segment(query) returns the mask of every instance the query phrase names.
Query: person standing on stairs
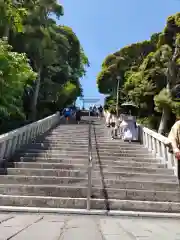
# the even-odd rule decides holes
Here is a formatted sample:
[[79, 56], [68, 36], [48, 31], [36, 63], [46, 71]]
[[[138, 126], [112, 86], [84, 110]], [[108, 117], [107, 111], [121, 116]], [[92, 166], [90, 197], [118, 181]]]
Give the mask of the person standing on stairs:
[[100, 104], [100, 107], [98, 109], [98, 113], [100, 120], [103, 116], [103, 108]]
[[128, 141], [130, 144], [134, 139], [134, 141], [138, 140], [138, 129], [136, 123], [135, 117], [128, 115], [124, 115], [122, 119], [122, 121], [120, 125], [121, 130], [122, 134], [122, 138], [124, 141]]
[[172, 127], [168, 137], [169, 141], [170, 140], [173, 152], [174, 153], [177, 160], [180, 160], [180, 120], [178, 120]]
[[70, 123], [69, 122], [71, 116], [71, 112], [69, 108], [67, 108], [64, 110], [64, 114], [63, 112], [66, 122], [66, 123]]
[[76, 112], [76, 120], [77, 124], [79, 124], [81, 120], [81, 112], [79, 108]]
[[93, 109], [93, 115], [97, 117], [98, 117], [98, 110], [96, 106], [94, 104]]
[[117, 131], [116, 127], [117, 123], [116, 111], [115, 110], [111, 110], [110, 113], [110, 124], [111, 134], [111, 138], [112, 140], [116, 138], [115, 137], [117, 136]]
[[110, 127], [110, 123], [111, 113], [108, 111], [104, 111], [105, 121], [106, 127]]

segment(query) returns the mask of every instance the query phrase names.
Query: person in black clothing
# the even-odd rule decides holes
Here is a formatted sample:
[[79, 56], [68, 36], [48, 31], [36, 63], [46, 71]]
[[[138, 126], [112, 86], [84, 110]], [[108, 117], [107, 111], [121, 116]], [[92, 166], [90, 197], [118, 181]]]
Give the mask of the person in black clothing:
[[79, 124], [81, 120], [81, 113], [80, 109], [76, 111], [76, 122]]
[[103, 108], [100, 104], [100, 107], [98, 109], [100, 119], [101, 117], [102, 119], [103, 113]]

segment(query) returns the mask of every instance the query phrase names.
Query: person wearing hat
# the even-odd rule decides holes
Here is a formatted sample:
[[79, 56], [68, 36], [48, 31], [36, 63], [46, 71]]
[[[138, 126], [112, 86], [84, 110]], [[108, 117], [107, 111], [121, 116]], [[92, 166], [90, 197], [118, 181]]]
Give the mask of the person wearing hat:
[[172, 127], [170, 132], [168, 136], [169, 141], [170, 140], [173, 152], [174, 153], [177, 160], [180, 160], [180, 115], [177, 119], [177, 120]]

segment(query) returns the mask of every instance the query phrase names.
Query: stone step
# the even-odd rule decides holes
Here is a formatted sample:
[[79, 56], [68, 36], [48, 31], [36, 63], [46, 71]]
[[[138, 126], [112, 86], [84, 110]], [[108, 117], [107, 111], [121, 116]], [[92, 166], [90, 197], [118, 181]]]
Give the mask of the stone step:
[[[48, 136], [44, 138], [44, 140], [53, 141], [63, 142], [64, 141], [88, 141], [88, 136], [81, 135], [83, 136], [72, 135], [72, 137], [68, 136], [67, 137], [59, 136], [58, 137], [54, 136], [55, 137], [51, 136]], [[96, 142], [102, 142], [100, 143], [112, 141], [110, 137], [105, 137], [103, 138], [98, 138], [98, 141]], [[91, 137], [92, 141], [96, 141], [95, 140], [92, 136], [92, 139]]]
[[[52, 157], [56, 157], [56, 156], [60, 158], [65, 157], [63, 156], [74, 157], [79, 158], [88, 156], [88, 151], [68, 151], [58, 152], [53, 151], [43, 152], [45, 151], [39, 152], [28, 152], [28, 149], [27, 152], [21, 152], [20, 151], [19, 156], [32, 156], [30, 157], [36, 156], [43, 157], [47, 157], [51, 156]], [[152, 158], [152, 155], [148, 153], [147, 154], [131, 152], [126, 152], [128, 153], [123, 152], [111, 154], [102, 153], [101, 151], [100, 156], [100, 158], [106, 158], [113, 159], [114, 156], [114, 158], [125, 157], [132, 157], [141, 158], [141, 159], [149, 157]], [[94, 151], [93, 150], [93, 155], [96, 159], [97, 156], [97, 153]]]
[[[82, 128], [78, 129], [60, 129], [57, 131], [51, 131], [47, 136], [59, 137], [60, 136], [67, 137], [71, 137], [75, 134], [77, 134], [77, 136], [88, 136], [89, 134], [89, 128], [80, 129]], [[91, 136], [94, 132], [95, 131], [91, 131]], [[103, 133], [100, 133], [100, 136], [103, 136]]]
[[78, 153], [77, 151], [76, 155], [74, 152], [62, 153], [56, 153], [58, 154], [52, 153], [43, 153], [45, 152], [39, 153], [31, 152], [27, 152], [25, 153], [19, 153], [18, 155], [21, 157], [25, 156], [34, 157], [38, 156], [41, 157], [57, 157], [61, 159], [62, 158], [70, 157], [73, 158], [79, 158], [88, 159], [88, 152], [84, 153]]
[[[79, 137], [83, 137], [81, 138], [87, 137], [88, 139], [89, 135], [89, 131], [90, 130], [86, 129], [82, 131], [83, 130], [79, 129], [76, 131], [72, 130], [74, 129], [67, 130], [69, 129], [65, 129], [55, 133], [54, 132], [50, 133], [49, 132], [46, 136], [45, 134], [45, 138], [55, 138], [59, 139], [64, 138], [75, 138], [76, 136]], [[93, 132], [91, 132], [91, 137], [93, 134]]]
[[[45, 169], [57, 169], [78, 170], [84, 169], [86, 170], [88, 166], [88, 162], [87, 162], [84, 164], [74, 164], [54, 163], [44, 163], [32, 162], [34, 163], [26, 162], [16, 162], [12, 163], [9, 163], [9, 167], [20, 168], [26, 168]], [[173, 175], [174, 171], [172, 169], [162, 168], [142, 167], [133, 167], [130, 165], [123, 166], [109, 165], [103, 165], [95, 164], [92, 168], [97, 170], [101, 168], [104, 170], [110, 171], [111, 172], [115, 171], [116, 172], [122, 172], [126, 171], [141, 172], [161, 174]]]
[[[72, 144], [60, 145], [54, 144], [54, 145], [47, 143], [49, 144], [45, 144], [41, 143], [42, 144], [33, 144], [28, 146], [29, 149], [42, 149], [46, 150], [49, 149], [59, 150], [64, 149], [71, 150], [69, 149], [78, 150], [82, 150], [82, 147], [86, 149], [88, 148], [88, 144], [84, 144], [84, 145], [81, 144], [77, 145], [76, 143]], [[118, 145], [120, 146], [109, 147], [101, 146], [94, 144], [92, 144], [93, 147], [99, 149], [101, 151], [112, 152], [117, 151], [115, 152], [122, 151], [133, 151], [146, 152], [149, 151], [145, 148], [141, 147], [136, 148], [132, 148], [129, 146], [124, 146]]]
[[13, 175], [18, 175], [35, 176], [48, 176], [65, 177], [86, 177], [87, 175], [87, 170], [74, 170], [58, 169], [41, 169], [21, 168], [8, 168], [7, 171], [8, 174]]
[[[49, 197], [31, 196], [9, 195], [0, 195], [0, 206], [15, 206], [32, 207], [55, 208], [61, 208], [82, 209], [86, 209], [87, 205], [87, 201], [86, 198], [71, 198]], [[131, 211], [154, 212], [180, 213], [180, 203], [172, 202], [164, 202], [142, 201], [123, 200], [111, 199], [106, 200], [102, 199], [91, 199], [91, 209], [112, 210]]]
[[[149, 161], [150, 162], [145, 162], [139, 161], [141, 162], [133, 161], [128, 161], [124, 160], [126, 161], [117, 160], [109, 161], [103, 160], [102, 159], [101, 164], [107, 165], [111, 165], [112, 164], [118, 166], [125, 166], [138, 167], [142, 167], [146, 168], [144, 167], [159, 168], [167, 168], [167, 165], [166, 164], [162, 164], [155, 162], [154, 163]], [[99, 161], [94, 162], [97, 163], [99, 163]]]
[[[43, 142], [47, 142], [48, 144], [48, 142], [52, 143], [56, 142], [57, 143], [64, 143], [62, 142], [67, 143], [84, 143], [88, 144], [88, 137], [82, 138], [74, 136], [72, 137], [74, 138], [61, 138], [63, 137], [57, 138], [51, 138], [53, 137], [48, 138], [44, 138], [37, 140]], [[95, 141], [93, 138], [92, 141], [93, 142], [95, 143]]]
[[78, 139], [81, 140], [85, 140], [89, 138], [89, 134], [87, 133], [83, 133], [83, 132], [79, 134], [73, 134], [73, 132], [71, 131], [67, 132], [67, 131], [63, 133], [62, 132], [58, 134], [54, 135], [49, 134], [45, 136], [44, 140], [45, 139], [50, 140], [48, 139], [55, 140], [67, 140], [65, 139], [74, 140]]
[[61, 133], [54, 135], [52, 134], [45, 136], [44, 140], [45, 139], [49, 139], [48, 140], [50, 139], [55, 140], [53, 139], [60, 140], [69, 140], [74, 139], [85, 140], [89, 138], [89, 135], [86, 133], [74, 133], [71, 131], [69, 132]]
[[[57, 127], [56, 128], [51, 130], [50, 133], [50, 134], [55, 133], [59, 133], [64, 132], [65, 134], [68, 130], [70, 133], [70, 131], [79, 133], [80, 132], [87, 132], [89, 130], [89, 126], [85, 125], [83, 126], [77, 125], [77, 128], [74, 124], [71, 128], [71, 126], [65, 126], [59, 125], [61, 126]], [[102, 131], [101, 133], [103, 133]]]
[[[70, 140], [70, 139], [65, 141], [63, 140], [50, 140], [44, 139], [40, 140], [38, 138], [35, 142], [35, 143], [39, 143], [52, 144], [63, 144], [65, 143], [69, 145], [70, 144], [78, 144], [76, 145], [86, 144], [87, 146], [88, 142], [88, 139], [83, 140], [73, 139], [75, 140]], [[92, 140], [93, 144], [95, 144], [94, 140], [93, 142]]]
[[[43, 139], [48, 140], [52, 140], [52, 141], [54, 140], [63, 142], [62, 141], [70, 140], [69, 141], [73, 140], [82, 141], [88, 140], [89, 136], [82, 133], [81, 135], [73, 134], [73, 132], [71, 137], [70, 134], [67, 134], [67, 136], [64, 136], [65, 134], [62, 135], [60, 134], [56, 136], [48, 135]], [[110, 142], [110, 141], [112, 142], [111, 136], [107, 136], [103, 137], [97, 136], [97, 142], [102, 142], [106, 141]], [[91, 140], [94, 141], [96, 141], [94, 136], [91, 136]], [[120, 138], [119, 141], [120, 142], [121, 142]]]
[[[58, 159], [58, 158], [54, 160], [50, 159], [50, 160], [42, 158], [43, 159], [34, 159], [28, 158], [24, 157], [26, 158], [22, 158], [17, 161], [19, 164], [19, 162], [24, 163], [28, 162], [32, 164], [35, 162], [36, 163], [44, 164], [42, 163], [49, 164], [62, 164], [66, 165], [70, 164], [74, 165], [86, 165], [86, 167], [88, 162], [87, 160], [71, 159], [72, 160], [66, 159]], [[140, 167], [163, 168], [167, 168], [167, 165], [163, 164], [147, 162], [143, 162], [127, 161], [122, 161], [114, 160], [108, 161], [109, 160], [105, 160], [101, 161], [101, 163], [102, 165], [115, 166], [136, 167]], [[98, 165], [100, 164], [98, 160], [92, 162], [94, 163], [92, 164]], [[13, 164], [15, 161], [11, 162], [8, 164]]]
[[[67, 142], [65, 143], [61, 143], [59, 144], [58, 142], [54, 143], [42, 143], [38, 142], [33, 144], [32, 144], [29, 146], [33, 149], [38, 148], [42, 148], [46, 149], [47, 148], [62, 149], [77, 148], [88, 147], [88, 143], [76, 143], [72, 144]], [[132, 146], [119, 144], [116, 146], [117, 145], [108, 146], [110, 145], [105, 145], [101, 144], [100, 146], [98, 143], [98, 148], [104, 150], [104, 149], [109, 151], [110, 150], [115, 150], [119, 149], [128, 150], [128, 149], [135, 150], [139, 150], [144, 149], [142, 150], [146, 151], [148, 150], [141, 145], [135, 146], [135, 145], [131, 147]]]
[[124, 180], [122, 179], [134, 180], [132, 179], [136, 180], [152, 181], [159, 181], [159, 180], [163, 182], [168, 182], [166, 181], [173, 182], [177, 182], [177, 178], [173, 175], [157, 174], [153, 173], [153, 174], [142, 172], [141, 173], [137, 172], [109, 172], [111, 171], [106, 172], [104, 171], [100, 173], [98, 171], [94, 171], [92, 174], [93, 177], [98, 179], [98, 178], [102, 179], [106, 178], [104, 179]]
[[[87, 186], [87, 181], [89, 180], [85, 177], [64, 177], [40, 176], [36, 176], [18, 175], [0, 175], [0, 183], [3, 184], [20, 184], [29, 185], [27, 184], [34, 185], [66, 185], [83, 186]], [[97, 183], [97, 186], [100, 186], [100, 180], [96, 179], [98, 180], [95, 179], [95, 183]], [[173, 187], [172, 188], [173, 190]]]
[[61, 124], [55, 128], [50, 131], [52, 132], [70, 130], [76, 131], [78, 130], [82, 131], [90, 129], [89, 128], [89, 123], [87, 124], [79, 124], [81, 125], [77, 124], [65, 124], [63, 125]]
[[89, 127], [87, 126], [82, 127], [82, 126], [76, 128], [73, 126], [74, 127], [67, 126], [69, 127], [63, 128], [61, 125], [61, 127], [53, 129], [54, 130], [51, 130], [50, 134], [60, 134], [62, 132], [67, 133], [67, 131], [71, 133], [71, 132], [74, 133], [82, 133], [80, 132], [88, 133], [89, 129]]
[[[37, 143], [51, 144], [56, 145], [70, 145], [74, 144], [78, 146], [83, 145], [88, 145], [88, 139], [83, 140], [77, 139], [70, 139], [65, 141], [61, 139], [48, 140], [46, 139], [38, 139], [34, 142]], [[131, 148], [132, 145], [132, 148], [137, 148], [137, 147], [141, 148], [142, 146], [143, 145], [132, 143], [128, 143], [120, 141], [114, 142], [116, 141], [109, 141], [103, 142], [97, 141], [97, 143], [99, 147], [103, 146], [109, 148], [114, 147], [112, 148], [122, 146]], [[94, 139], [93, 140], [92, 138], [92, 142], [95, 146], [96, 142]]]
[[103, 144], [101, 145], [105, 144], [106, 144], [106, 145], [110, 143], [114, 143], [114, 145], [117, 145], [115, 146], [120, 145], [122, 144], [120, 143], [124, 143], [124, 145], [127, 144], [125, 145], [130, 145], [131, 143], [122, 141], [121, 139], [112, 140], [111, 136], [105, 138], [104, 139], [100, 138], [97, 137], [97, 140], [92, 140], [98, 143], [96, 144]]
[[[88, 143], [83, 144], [74, 142], [75, 143], [69, 143], [69, 142], [62, 144], [63, 143], [58, 144], [58, 141], [56, 144], [41, 142], [43, 143], [38, 142], [28, 146], [28, 148], [33, 149], [45, 149], [45, 150], [49, 149], [53, 149], [58, 150], [65, 149], [69, 150], [70, 149], [78, 150], [83, 148], [87, 149], [88, 147]], [[132, 147], [125, 145], [120, 145], [122, 144], [112, 146], [106, 145], [96, 145], [95, 143], [91, 143], [93, 147], [98, 149], [101, 151], [111, 152], [118, 151], [138, 151], [148, 153], [146, 152], [150, 153], [147, 149], [141, 146], [136, 147]], [[23, 149], [27, 149], [27, 146], [26, 148], [24, 147]]]
[[[64, 130], [60, 129], [62, 130], [56, 132], [52, 132], [46, 135], [46, 137], [53, 137], [62, 138], [60, 137], [67, 138], [72, 138], [77, 136], [78, 137], [88, 137], [89, 135], [89, 131], [90, 130], [86, 129], [82, 131], [81, 129], [77, 129], [76, 131], [72, 129], [62, 129]], [[91, 137], [93, 134], [93, 132], [91, 132]], [[100, 137], [103, 135], [99, 135]]]
[[83, 163], [85, 164], [81, 164], [77, 163], [78, 164], [72, 163], [67, 164], [65, 163], [60, 163], [42, 162], [13, 162], [8, 164], [8, 167], [12, 168], [27, 168], [44, 169], [60, 169], [75, 170], [79, 170], [84, 169], [86, 170], [88, 166], [88, 161], [87, 161]]
[[[89, 126], [82, 127], [82, 126], [79, 128], [75, 128], [74, 126], [71, 128], [61, 128], [57, 129], [57, 128], [53, 130], [48, 134], [51, 135], [60, 135], [58, 134], [62, 135], [61, 134], [65, 136], [67, 135], [67, 132], [70, 136], [70, 133], [75, 133], [79, 134], [83, 133], [88, 135], [89, 131]], [[99, 131], [97, 132], [98, 136], [99, 134], [103, 135], [103, 132]], [[94, 129], [92, 127], [91, 132], [92, 133], [94, 133]]]
[[[58, 141], [56, 144], [48, 143], [43, 143], [36, 142], [38, 143], [34, 143], [28, 146], [28, 148], [37, 149], [46, 149], [50, 148], [59, 149], [68, 149], [72, 148], [77, 149], [81, 148], [82, 150], [82, 147], [88, 148], [88, 143], [82, 144], [81, 143], [79, 144], [73, 143], [75, 144], [70, 144], [67, 142], [63, 144], [58, 144]], [[98, 149], [110, 151], [122, 149], [125, 150], [142, 150], [147, 151], [147, 149], [141, 146], [137, 146], [132, 147], [127, 145], [122, 145], [120, 144], [116, 146], [109, 146], [99, 145], [98, 143], [97, 147], [95, 143], [94, 142], [93, 146], [96, 146]]]
[[[75, 143], [77, 146], [82, 144], [83, 145], [88, 145], [88, 141], [86, 140], [70, 140], [67, 142], [65, 142], [60, 140], [56, 141], [58, 140], [47, 141], [47, 140], [43, 138], [44, 139], [37, 139], [35, 143], [36, 144], [45, 144], [60, 145], [64, 146], [65, 145], [69, 145]], [[108, 148], [115, 147], [123, 146], [125, 147], [136, 148], [140, 147], [138, 148], [144, 147], [138, 143], [132, 142], [131, 144], [123, 141], [109, 141], [105, 143], [104, 142], [102, 143], [98, 141], [97, 140], [98, 146], [103, 147], [110, 147]], [[95, 139], [92, 139], [93, 143], [97, 143], [93, 140]]]
[[78, 124], [74, 125], [60, 125], [50, 131], [52, 132], [56, 132], [68, 130], [77, 131], [79, 131], [77, 130], [82, 131], [89, 130], [89, 125], [87, 124], [88, 125], [82, 124]]
[[98, 168], [103, 168], [102, 169], [104, 173], [105, 171], [110, 172], [133, 172], [137, 173], [158, 174], [173, 175], [174, 173], [173, 169], [161, 168], [142, 167], [133, 167], [129, 165], [130, 166], [113, 166], [101, 165], [101, 167], [99, 165]]
[[[145, 170], [140, 172], [136, 172], [131, 169], [128, 171], [123, 171], [119, 172], [111, 171], [105, 171], [104, 169], [102, 174], [100, 171], [92, 171], [92, 177], [94, 178], [101, 179], [103, 178], [110, 179], [108, 178], [120, 180], [121, 179], [132, 179], [134, 178], [138, 180], [142, 179], [146, 180], [157, 181], [155, 180], [160, 179], [163, 181], [167, 181], [176, 182], [177, 180], [175, 176], [169, 174], [159, 173], [158, 174], [154, 173], [146, 173]], [[86, 169], [82, 170], [77, 170], [57, 169], [45, 169], [25, 168], [7, 168], [7, 173], [11, 175], [17, 175], [38, 176], [45, 176], [66, 177], [87, 177], [87, 171]]]
[[[20, 184], [43, 185], [41, 184], [50, 185], [70, 185], [87, 186], [87, 182], [88, 180], [87, 178], [73, 177], [63, 177], [41, 176], [36, 176], [16, 175], [0, 175], [0, 183], [3, 184]], [[104, 183], [106, 187], [110, 188], [125, 189], [141, 189], [165, 191], [179, 191], [179, 184], [177, 183], [166, 182], [156, 181], [143, 181], [124, 179], [126, 180], [104, 179]], [[102, 186], [102, 180], [101, 178], [97, 179], [93, 178], [92, 181], [92, 186]]]
[[[5, 184], [0, 184], [0, 194], [9, 195], [42, 196], [62, 197], [81, 198], [86, 198], [87, 194], [87, 187], [70, 186], [48, 185], [33, 185], [9, 184], [3, 185]], [[105, 189], [92, 187], [92, 198], [96, 198], [103, 199], [105, 198], [105, 194], [107, 194], [108, 198], [111, 199], [129, 200], [152, 201], [175, 202], [180, 202], [180, 191], [158, 191], [146, 190], [124, 189], [117, 189], [107, 188]]]
[[[65, 130], [61, 131], [63, 130], [56, 132], [52, 132], [46, 136], [49, 137], [55, 137], [60, 138], [62, 136], [63, 138], [67, 138], [67, 137], [71, 138], [75, 136], [82, 137], [88, 137], [89, 135], [89, 131], [87, 128], [85, 131], [77, 130], [76, 131], [72, 130]], [[110, 136], [106, 135], [102, 134], [104, 133], [100, 133], [95, 135], [97, 136], [95, 137], [102, 138], [106, 138]], [[93, 137], [94, 137], [94, 133], [92, 130], [91, 135]]]
[[[21, 161], [46, 161], [53, 162], [72, 161], [78, 161], [85, 162], [88, 160], [87, 156], [81, 155], [77, 156], [57, 156], [59, 155], [51, 156], [53, 155], [47, 156], [40, 156], [38, 155], [34, 156], [33, 154], [27, 155], [20, 154], [22, 155], [18, 156], [15, 158], [13, 159], [21, 159]], [[125, 157], [117, 156], [119, 157], [110, 156], [112, 157], [106, 156], [104, 156], [100, 158], [101, 161], [105, 162], [106, 161], [125, 161], [127, 162], [132, 161], [136, 163], [146, 162], [147, 163], [157, 163], [158, 160], [154, 158], [150, 157], [143, 158], [143, 157], [132, 157], [127, 156]], [[98, 158], [93, 156], [93, 161], [99, 161], [99, 160]]]
[[[61, 124], [56, 127], [57, 128], [52, 129], [52, 131], [54, 131], [64, 129], [74, 129], [72, 130], [77, 129], [85, 129], [87, 128], [88, 130], [89, 126], [89, 120], [84, 120], [81, 122], [82, 124], [63, 124], [63, 125]], [[86, 123], [88, 124], [83, 124], [85, 123]]]
[[[64, 154], [74, 153], [76, 156], [76, 153], [80, 153], [87, 154], [88, 150], [88, 148], [83, 147], [85, 148], [80, 147], [82, 148], [74, 148], [64, 149], [66, 148], [58, 149], [53, 148], [51, 149], [37, 149], [27, 148], [29, 149], [25, 150], [26, 152], [27, 153], [40, 153], [57, 154], [66, 153]], [[110, 151], [106, 150], [98, 149], [98, 154], [99, 152], [100, 156], [104, 155], [109, 156], [125, 154], [130, 154], [134, 153], [137, 155], [143, 155], [143, 156], [148, 154], [148, 155], [152, 156], [152, 154], [148, 153], [144, 149], [133, 151], [135, 150], [128, 149], [130, 150], [117, 149], [113, 151], [112, 150]], [[95, 154], [97, 153], [97, 150], [94, 146], [91, 151]], [[21, 153], [25, 151], [23, 150], [21, 151], [18, 152]]]

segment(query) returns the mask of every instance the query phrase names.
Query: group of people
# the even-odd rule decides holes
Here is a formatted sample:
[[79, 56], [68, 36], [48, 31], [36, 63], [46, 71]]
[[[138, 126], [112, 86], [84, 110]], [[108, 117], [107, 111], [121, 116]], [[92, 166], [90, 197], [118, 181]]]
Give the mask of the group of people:
[[71, 118], [75, 118], [75, 119], [78, 125], [80, 123], [81, 119], [81, 110], [78, 108], [73, 109], [71, 108], [65, 108], [63, 111], [63, 116], [65, 117], [67, 124]]
[[[66, 120], [67, 124], [71, 118], [72, 120], [72, 118], [76, 120], [77, 124], [79, 124], [80, 123], [82, 114], [80, 108], [72, 108], [68, 107], [70, 108], [65, 108], [62, 112], [62, 114]], [[95, 107], [90, 107], [89, 111], [91, 116], [95, 116], [101, 118], [103, 115], [103, 107], [100, 105], [99, 107], [93, 106]]]
[[97, 108], [94, 104], [94, 106], [89, 108], [89, 112], [91, 116], [96, 116], [100, 118], [102, 118], [103, 114], [103, 107], [101, 105], [98, 107]]
[[106, 126], [110, 128], [111, 129], [110, 134], [111, 132], [111, 138], [114, 139], [118, 137], [124, 140], [125, 141], [129, 141], [129, 142], [138, 140], [138, 128], [136, 124], [136, 120], [135, 117], [127, 114], [120, 114], [120, 116], [118, 116], [116, 115], [116, 111], [112, 110], [110, 112], [106, 112], [105, 116], [106, 120]]
[[[92, 109], [92, 106], [89, 110], [93, 115], [100, 118], [104, 115], [106, 122], [106, 126], [110, 128], [110, 130], [111, 138], [114, 139], [118, 137], [124, 140], [124, 141], [128, 141], [130, 142], [138, 139], [138, 130], [135, 117], [125, 114], [121, 114], [117, 118], [116, 111], [111, 110], [110, 112], [108, 111], [104, 111], [102, 106], [97, 107], [95, 105]], [[78, 108], [73, 109], [71, 108], [66, 108], [63, 110], [63, 114], [65, 118], [67, 123], [68, 123], [71, 118], [72, 120], [72, 118], [76, 120], [77, 124], [79, 124], [81, 120], [81, 110]]]

